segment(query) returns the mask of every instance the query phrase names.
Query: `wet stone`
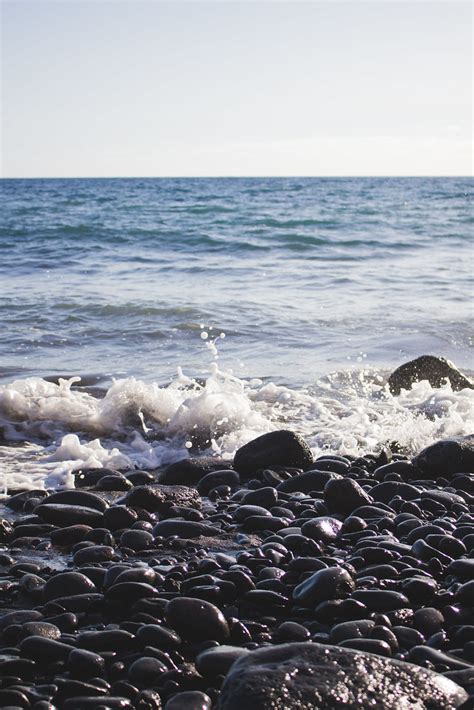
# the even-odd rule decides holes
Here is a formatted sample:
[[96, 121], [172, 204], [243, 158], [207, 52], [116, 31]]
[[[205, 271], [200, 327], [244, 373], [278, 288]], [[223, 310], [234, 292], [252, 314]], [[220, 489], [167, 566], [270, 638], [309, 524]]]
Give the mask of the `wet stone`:
[[305, 469], [313, 463], [313, 457], [309, 448], [304, 440], [297, 434], [288, 430], [280, 430], [260, 436], [238, 449], [235, 455], [233, 464], [236, 471], [245, 477], [251, 477], [260, 469], [270, 468], [274, 465], [295, 467]]
[[156, 484], [154, 485], [136, 486], [129, 491], [126, 497], [126, 502], [128, 506], [145, 509], [150, 512], [163, 512], [173, 505], [196, 508], [201, 507], [201, 499], [196, 490], [190, 487], [179, 485], [164, 485]]
[[324, 499], [330, 512], [335, 513], [339, 513], [345, 515], [349, 515], [360, 506], [372, 503], [372, 497], [354, 480], [347, 478], [337, 479], [329, 480], [324, 489]]
[[224, 681], [218, 703], [219, 710], [270, 710], [276, 707], [283, 707], [287, 710], [297, 710], [303, 707], [318, 710], [340, 710], [342, 697], [346, 708], [363, 708], [382, 707], [386, 710], [396, 710], [416, 704], [419, 709], [442, 710], [458, 708], [467, 698], [467, 693], [459, 686], [436, 674], [413, 665], [368, 653], [314, 643], [298, 643], [260, 649], [238, 660], [230, 669]]
[[293, 599], [296, 604], [307, 607], [313, 607], [326, 600], [343, 598], [349, 595], [355, 588], [355, 584], [352, 578], [346, 570], [338, 567], [330, 567], [332, 568], [323, 569], [315, 573], [295, 587], [293, 591]]
[[215, 640], [224, 643], [229, 638], [229, 630], [227, 622], [220, 609], [211, 603], [191, 597], [178, 597], [169, 602], [166, 609], [166, 618], [169, 625], [178, 633], [180, 637], [192, 641]]
[[57, 599], [57, 598], [71, 596], [86, 593], [94, 593], [96, 590], [94, 583], [86, 576], [80, 572], [73, 571], [69, 572], [59, 573], [51, 577], [45, 584], [43, 592], [43, 596], [46, 601]]

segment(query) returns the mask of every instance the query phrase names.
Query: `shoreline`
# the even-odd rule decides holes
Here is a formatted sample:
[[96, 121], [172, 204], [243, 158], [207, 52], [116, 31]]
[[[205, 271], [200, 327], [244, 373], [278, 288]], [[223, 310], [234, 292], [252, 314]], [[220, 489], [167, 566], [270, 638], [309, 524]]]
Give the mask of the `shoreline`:
[[[366, 688], [350, 667], [362, 663], [380, 678], [406, 672], [412, 680], [411, 701], [427, 707], [472, 707], [474, 688], [472, 605], [474, 532], [474, 444], [467, 436], [463, 443], [434, 445], [411, 460], [382, 448], [363, 457], [321, 456], [315, 461], [301, 437], [283, 430], [262, 436], [239, 449], [232, 462], [209, 458], [187, 459], [154, 472], [91, 470], [76, 474], [76, 488], [60, 492], [29, 491], [6, 500], [15, 515], [13, 526], [3, 522], [0, 558], [2, 580], [0, 704], [16, 698], [21, 707], [79, 708], [92, 707], [157, 708], [213, 707], [228, 710], [253, 700], [248, 707], [270, 708], [275, 688], [281, 687], [287, 709], [296, 708], [303, 696], [315, 708], [333, 708], [332, 684], [315, 678], [311, 685], [283, 682], [272, 663], [271, 648], [298, 674], [309, 662], [305, 654], [333, 654], [332, 668], [345, 669], [339, 679], [348, 694], [358, 685], [359, 707], [369, 708], [373, 698], [392, 709], [407, 699], [403, 683], [389, 692], [382, 682]], [[51, 560], [62, 561], [60, 572]]]

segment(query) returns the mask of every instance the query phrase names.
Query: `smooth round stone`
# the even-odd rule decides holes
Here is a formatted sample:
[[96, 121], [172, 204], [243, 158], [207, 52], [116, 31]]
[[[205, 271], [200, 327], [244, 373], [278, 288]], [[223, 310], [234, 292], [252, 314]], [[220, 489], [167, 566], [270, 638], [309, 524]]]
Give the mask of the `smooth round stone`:
[[371, 495], [376, 502], [381, 502], [387, 504], [396, 496], [399, 496], [402, 500], [407, 501], [415, 500], [420, 497], [420, 489], [413, 485], [407, 483], [394, 481], [384, 481], [372, 487], [370, 491]]
[[241, 501], [242, 505], [254, 505], [269, 509], [276, 505], [278, 498], [277, 490], [274, 487], [266, 486], [253, 491], [246, 492]]
[[284, 480], [276, 486], [279, 493], [293, 493], [297, 492], [304, 493], [308, 493], [315, 491], [322, 493], [328, 481], [342, 479], [339, 474], [328, 471], [315, 470], [313, 469]]
[[128, 669], [128, 677], [131, 683], [140, 688], [148, 687], [155, 685], [161, 675], [169, 670], [166, 665], [156, 658], [145, 656], [134, 661]]
[[270, 468], [275, 465], [294, 467], [304, 469], [313, 464], [313, 456], [306, 442], [297, 434], [289, 430], [279, 430], [259, 436], [238, 449], [234, 457], [233, 465], [235, 470], [245, 477], [251, 477], [260, 469]]
[[321, 516], [309, 520], [301, 526], [301, 531], [304, 536], [316, 541], [320, 541], [325, 543], [334, 542], [337, 538], [340, 532], [342, 526], [342, 522], [332, 517]]
[[169, 519], [159, 522], [153, 529], [153, 535], [156, 537], [160, 536], [165, 538], [175, 536], [177, 536], [182, 539], [191, 539], [203, 536], [214, 536], [217, 531], [215, 527], [207, 524], [186, 520]]
[[101, 525], [103, 517], [103, 513], [94, 508], [84, 506], [55, 503], [47, 504], [42, 503], [35, 508], [35, 514], [39, 516], [43, 521], [61, 527], [68, 527], [72, 525], [81, 524], [88, 525], [94, 528]]
[[122, 535], [120, 539], [120, 546], [129, 548], [135, 552], [144, 550], [151, 546], [154, 538], [152, 534], [143, 530], [127, 530]]
[[86, 536], [92, 529], [90, 526], [82, 524], [77, 524], [53, 530], [50, 534], [51, 541], [54, 545], [68, 547], [84, 540]]
[[341, 641], [338, 645], [344, 648], [349, 648], [379, 655], [386, 657], [391, 657], [392, 653], [390, 645], [386, 642], [382, 640], [369, 638], [352, 638]]
[[430, 602], [437, 590], [438, 584], [434, 579], [420, 576], [416, 576], [404, 580], [402, 584], [402, 592], [409, 598], [411, 602], [425, 604]]
[[158, 590], [146, 583], [136, 582], [122, 582], [112, 585], [105, 593], [105, 597], [107, 601], [119, 602], [123, 602], [128, 605], [132, 604], [139, 599], [150, 598], [154, 597], [158, 595]]
[[457, 591], [455, 595], [455, 601], [458, 603], [467, 605], [474, 606], [474, 580], [471, 580], [461, 585], [461, 586]]
[[42, 504], [64, 504], [74, 506], [82, 506], [94, 509], [100, 512], [104, 512], [108, 507], [108, 503], [101, 497], [91, 492], [80, 490], [67, 490], [54, 493], [48, 496], [42, 500]]
[[293, 599], [297, 605], [308, 607], [313, 607], [324, 601], [331, 599], [340, 599], [349, 595], [355, 588], [355, 582], [347, 571], [338, 567], [331, 567], [319, 571], [315, 573], [295, 587], [293, 591]]
[[370, 504], [373, 499], [355, 480], [348, 478], [341, 478], [328, 481], [324, 489], [324, 499], [330, 512], [345, 515], [350, 515], [356, 509], [361, 506]]
[[137, 641], [143, 646], [151, 646], [164, 651], [170, 651], [177, 650], [181, 645], [181, 639], [173, 630], [157, 624], [147, 624], [142, 626], [137, 630], [136, 635]]
[[88, 593], [95, 593], [97, 590], [93, 582], [86, 576], [79, 572], [63, 572], [55, 575], [48, 580], [44, 586], [43, 591], [43, 596], [46, 602], [61, 597], [74, 596], [79, 594]]
[[149, 471], [141, 470], [134, 470], [136, 471], [127, 472], [126, 478], [131, 482], [133, 486], [144, 485], [151, 483], [155, 480], [153, 475]]
[[165, 614], [167, 622], [182, 638], [192, 641], [200, 641], [213, 640], [223, 643], [229, 638], [229, 628], [226, 620], [221, 611], [215, 605], [200, 599], [189, 597], [177, 597], [168, 603]]
[[135, 636], [126, 630], [120, 629], [108, 629], [101, 631], [85, 631], [79, 634], [77, 640], [78, 646], [90, 650], [103, 652], [112, 651], [128, 651], [136, 647]]
[[300, 710], [304, 708], [315, 710], [337, 710], [343, 706], [349, 708], [397, 710], [416, 706], [433, 710], [455, 709], [464, 703], [468, 696], [463, 688], [444, 677], [413, 665], [370, 653], [316, 643], [295, 643], [261, 648], [235, 662], [225, 678], [219, 698], [219, 710], [274, 710], [280, 708], [287, 710]]
[[51, 639], [38, 636], [30, 636], [20, 641], [19, 648], [21, 655], [43, 664], [61, 660], [65, 660], [73, 649], [70, 645]]
[[234, 488], [240, 484], [240, 477], [238, 473], [231, 469], [224, 469], [211, 472], [205, 475], [197, 484], [197, 490], [201, 496], [206, 496], [215, 488], [224, 485]]
[[301, 642], [309, 640], [311, 635], [308, 629], [301, 624], [291, 621], [285, 621], [276, 628], [274, 633], [279, 643], [290, 642]]
[[456, 439], [440, 440], [422, 450], [413, 460], [414, 465], [425, 475], [431, 477], [435, 477], [439, 476], [450, 477], [454, 474], [460, 472], [474, 472], [474, 434]]
[[164, 710], [211, 710], [212, 704], [211, 698], [206, 694], [200, 691], [195, 690], [193, 691], [187, 691], [179, 692], [167, 701]]
[[112, 531], [118, 530], [131, 527], [138, 519], [138, 515], [136, 511], [130, 508], [123, 506], [116, 505], [109, 508], [104, 512], [103, 522], [103, 526]]
[[431, 607], [418, 609], [413, 616], [413, 626], [425, 636], [427, 637], [441, 630], [445, 622], [443, 614], [438, 609]]
[[248, 517], [253, 516], [266, 516], [271, 517], [271, 513], [265, 508], [257, 505], [242, 505], [234, 511], [233, 516], [237, 523], [241, 523], [245, 521]]
[[248, 649], [235, 646], [223, 645], [207, 649], [199, 654], [196, 659], [195, 663], [197, 671], [202, 675], [209, 676], [225, 675], [235, 661], [242, 656], [249, 653]]
[[73, 678], [92, 678], [98, 676], [102, 676], [105, 666], [104, 658], [98, 654], [84, 649], [75, 649], [70, 652], [67, 662], [67, 665]]
[[146, 567], [148, 568], [135, 567], [137, 568], [126, 569], [119, 573], [114, 582], [115, 584], [132, 581], [133, 582], [142, 582], [154, 586], [157, 579], [157, 573], [153, 569]]
[[127, 478], [122, 475], [106, 475], [101, 478], [97, 483], [95, 487], [96, 490], [107, 491], [128, 491], [133, 485]]
[[332, 644], [338, 644], [344, 640], [367, 637], [375, 626], [375, 622], [373, 620], [365, 619], [343, 622], [342, 622], [333, 626], [330, 632], [329, 639]]
[[405, 595], [395, 591], [387, 590], [372, 589], [370, 590], [357, 590], [352, 594], [352, 598], [363, 603], [370, 611], [377, 611], [384, 612], [403, 608], [409, 606], [409, 600]]
[[75, 565], [79, 565], [87, 563], [97, 563], [106, 562], [113, 559], [114, 555], [114, 551], [113, 547], [106, 545], [92, 545], [79, 550], [73, 555], [73, 561]]

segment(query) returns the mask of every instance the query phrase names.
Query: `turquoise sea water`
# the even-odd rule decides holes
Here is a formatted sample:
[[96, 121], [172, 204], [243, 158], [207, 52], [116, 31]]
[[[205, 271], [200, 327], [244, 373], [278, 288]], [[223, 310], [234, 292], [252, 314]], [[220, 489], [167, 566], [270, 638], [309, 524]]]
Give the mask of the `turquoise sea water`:
[[[234, 178], [230, 179], [139, 179], [3, 180], [0, 231], [0, 431], [6, 444], [0, 451], [6, 485], [46, 482], [48, 486], [70, 484], [69, 472], [82, 465], [157, 466], [196, 451], [196, 447], [230, 457], [237, 447], [262, 432], [286, 426], [301, 431], [314, 449], [354, 453], [395, 438], [409, 451], [442, 436], [465, 433], [474, 427], [474, 404], [471, 390], [453, 394], [449, 387], [435, 391], [426, 383], [396, 398], [385, 390], [386, 375], [400, 363], [425, 353], [447, 356], [464, 370], [473, 371], [473, 243], [472, 180], [468, 178]], [[56, 384], [59, 377], [80, 376], [82, 380]]]

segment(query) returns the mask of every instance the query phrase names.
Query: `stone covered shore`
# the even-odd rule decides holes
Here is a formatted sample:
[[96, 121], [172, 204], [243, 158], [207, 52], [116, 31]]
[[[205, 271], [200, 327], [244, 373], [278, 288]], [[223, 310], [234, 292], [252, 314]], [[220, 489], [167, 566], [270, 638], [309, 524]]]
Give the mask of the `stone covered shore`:
[[240, 449], [231, 463], [209, 458], [187, 459], [155, 472], [94, 469], [76, 474], [76, 489], [53, 493], [37, 490], [18, 492], [7, 499], [1, 529], [0, 570], [0, 707], [82, 710], [89, 708], [127, 708], [179, 710], [269, 710], [362, 708], [473, 709], [474, 703], [474, 437], [437, 443], [410, 459], [384, 448], [356, 459], [340, 456], [313, 458], [303, 439], [289, 430], [263, 435]]

